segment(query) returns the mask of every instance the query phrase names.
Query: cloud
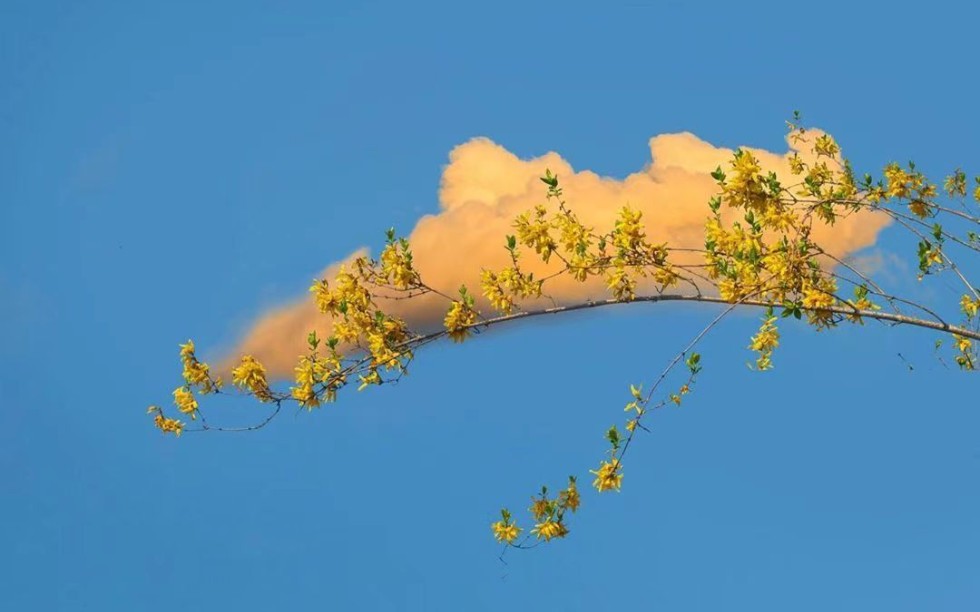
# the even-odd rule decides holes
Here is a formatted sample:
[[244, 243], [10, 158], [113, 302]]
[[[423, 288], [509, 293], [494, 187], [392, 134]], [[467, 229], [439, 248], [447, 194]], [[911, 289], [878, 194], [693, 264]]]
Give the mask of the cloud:
[[879, 281], [883, 280], [893, 284], [909, 276], [910, 271], [906, 262], [896, 253], [876, 248], [849, 258], [846, 262], [856, 271], [866, 277], [882, 277]]
[[[511, 223], [517, 215], [545, 202], [545, 186], [538, 180], [548, 168], [559, 177], [569, 206], [584, 224], [605, 232], [612, 227], [618, 210], [625, 204], [642, 211], [648, 237], [652, 242], [669, 242], [672, 247], [703, 248], [703, 227], [708, 214], [707, 201], [718, 189], [709, 172], [718, 166], [726, 167], [734, 151], [715, 146], [687, 132], [655, 136], [649, 142], [652, 163], [621, 180], [576, 170], [554, 151], [525, 161], [487, 138], [475, 138], [451, 150], [439, 190], [440, 213], [421, 217], [409, 236], [416, 266], [426, 283], [452, 296], [462, 283], [478, 294], [480, 268], [499, 269], [509, 264], [504, 237], [514, 232]], [[275, 377], [290, 376], [299, 355], [304, 354], [306, 333], [315, 328], [324, 337], [329, 334], [329, 318], [317, 311], [308, 295], [261, 316], [223, 365], [224, 369], [242, 353], [254, 354]], [[888, 223], [883, 215], [864, 212], [839, 220], [834, 226], [815, 226], [811, 237], [840, 260], [874, 243], [878, 232]], [[383, 303], [384, 309], [405, 319], [413, 329], [427, 329], [439, 324], [447, 309], [445, 298], [426, 296], [420, 298]], [[607, 297], [601, 279], [582, 284], [561, 276], [545, 286], [551, 297], [561, 304], [589, 297]], [[810, 159], [809, 145], [789, 145], [789, 151], [783, 154], [747, 147], [759, 160], [764, 171], [774, 170], [786, 184], [792, 181], [788, 161], [796, 149], [804, 160]], [[546, 266], [529, 256], [522, 260], [522, 267], [538, 275], [557, 269], [558, 261]], [[676, 254], [671, 259], [677, 263], [698, 263], [701, 256]], [[331, 279], [342, 261], [326, 267], [323, 278]], [[344, 259], [346, 263], [367, 252], [364, 248]], [[807, 131], [814, 138], [821, 132]], [[487, 305], [478, 298], [477, 307]]]

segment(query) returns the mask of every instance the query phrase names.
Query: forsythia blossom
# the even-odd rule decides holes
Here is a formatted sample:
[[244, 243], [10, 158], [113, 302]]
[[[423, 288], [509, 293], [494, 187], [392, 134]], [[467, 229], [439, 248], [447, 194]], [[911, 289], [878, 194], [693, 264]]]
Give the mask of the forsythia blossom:
[[250, 391], [261, 401], [266, 402], [272, 399], [268, 384], [266, 378], [266, 369], [252, 355], [243, 355], [239, 366], [233, 370], [232, 375], [234, 384]]
[[188, 340], [186, 344], [180, 345], [180, 356], [183, 367], [182, 374], [188, 386], [198, 385], [204, 395], [212, 392], [221, 387], [221, 382], [220, 378], [212, 382], [209, 371], [209, 366], [197, 360], [195, 353], [195, 347], [192, 340]]
[[758, 332], [751, 340], [750, 349], [759, 353], [756, 365], [759, 370], [767, 370], [772, 367], [771, 356], [774, 350], [779, 344], [779, 331], [775, 324], [776, 320], [776, 316], [769, 316], [764, 321]]
[[192, 419], [196, 419], [196, 413], [198, 409], [198, 403], [192, 392], [183, 386], [177, 388], [173, 393], [175, 404], [182, 413], [189, 414]]
[[977, 316], [980, 311], [980, 299], [975, 299], [968, 295], [962, 295], [960, 302], [961, 309], [966, 316], [971, 319]]
[[444, 320], [444, 325], [448, 332], [450, 337], [456, 342], [461, 342], [467, 338], [470, 332], [468, 327], [476, 322], [476, 312], [465, 303], [458, 301], [454, 301]]
[[558, 503], [574, 512], [577, 510], [580, 505], [580, 496], [576, 484], [574, 480], [570, 480], [569, 486], [559, 494]]
[[181, 435], [184, 425], [181, 421], [165, 417], [162, 413], [160, 406], [150, 406], [146, 412], [154, 414], [154, 425], [164, 433], [173, 433], [176, 437]]
[[494, 535], [498, 542], [511, 543], [517, 538], [521, 530], [515, 523], [508, 524], [503, 521], [497, 521], [491, 525]]
[[553, 538], [558, 538], [566, 536], [568, 531], [564, 524], [560, 521], [548, 519], [541, 523], [536, 524], [535, 528], [531, 532], [536, 535], [538, 539], [543, 539], [548, 542]]
[[623, 475], [621, 472], [619, 460], [614, 458], [609, 461], [605, 461], [601, 462], [599, 470], [590, 470], [590, 473], [597, 475], [592, 485], [600, 492], [608, 490], [620, 491]]
[[298, 401], [301, 407], [305, 407], [311, 410], [321, 404], [320, 399], [313, 386], [320, 380], [323, 375], [323, 364], [304, 355], [300, 359], [298, 366], [294, 369], [296, 386], [291, 389], [291, 396]]

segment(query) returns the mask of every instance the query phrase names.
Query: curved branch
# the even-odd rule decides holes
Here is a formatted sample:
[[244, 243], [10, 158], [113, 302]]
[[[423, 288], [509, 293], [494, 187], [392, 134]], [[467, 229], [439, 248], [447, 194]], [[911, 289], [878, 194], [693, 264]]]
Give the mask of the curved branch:
[[[494, 324], [539, 316], [621, 304], [676, 301], [699, 302], [728, 305], [733, 303], [720, 297], [697, 295], [663, 294], [664, 295], [637, 296], [630, 301], [613, 299], [595, 300], [574, 304], [519, 312], [493, 318], [467, 326], [471, 328], [485, 327]], [[938, 321], [934, 321], [888, 312], [831, 306], [819, 309], [837, 314], [854, 316], [930, 329], [973, 339], [980, 340], [980, 332]], [[741, 301], [739, 305], [759, 307], [780, 306], [767, 301], [746, 299]], [[447, 332], [441, 331], [430, 335], [437, 338]]]

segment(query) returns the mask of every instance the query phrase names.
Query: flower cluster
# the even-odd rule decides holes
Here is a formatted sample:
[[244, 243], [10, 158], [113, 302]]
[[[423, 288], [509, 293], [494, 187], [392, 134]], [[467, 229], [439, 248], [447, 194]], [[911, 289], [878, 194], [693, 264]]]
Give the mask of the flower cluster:
[[491, 528], [497, 541], [507, 544], [513, 543], [517, 538], [522, 530], [516, 525], [511, 516], [510, 512], [506, 509], [502, 509], [501, 512], [502, 519], [491, 524]]
[[977, 356], [976, 351], [973, 346], [973, 342], [969, 338], [959, 335], [954, 335], [957, 350], [959, 353], [955, 358], [956, 363], [964, 370], [976, 370]]
[[396, 240], [393, 228], [387, 231], [387, 243], [380, 256], [381, 270], [380, 276], [388, 283], [401, 290], [405, 290], [419, 286], [420, 278], [413, 266], [413, 256], [407, 240], [403, 238]]
[[462, 342], [469, 336], [472, 326], [476, 323], [477, 317], [477, 313], [474, 308], [474, 299], [468, 292], [465, 286], [461, 286], [460, 291], [461, 300], [454, 300], [444, 320], [444, 326], [453, 342]]
[[548, 209], [542, 205], [537, 205], [531, 213], [523, 213], [517, 217], [514, 224], [517, 234], [517, 238], [521, 243], [531, 247], [542, 259], [546, 264], [550, 259], [551, 255], [557, 247], [556, 242], [550, 234], [552, 225], [547, 219]]
[[[195, 388], [203, 395], [220, 392], [222, 381], [220, 377], [212, 377], [210, 373], [210, 367], [196, 358], [194, 342], [189, 339], [186, 343], [179, 345], [180, 351], [179, 355], [182, 365], [182, 375], [184, 383], [173, 391], [173, 401], [179, 412], [189, 416], [193, 420], [198, 419], [199, 409], [199, 404], [194, 392]], [[148, 407], [148, 413], [154, 415], [154, 425], [164, 433], [172, 433], [179, 436], [184, 428], [184, 423], [176, 419], [167, 417], [159, 406]]]
[[541, 296], [542, 280], [535, 280], [533, 273], [525, 274], [515, 266], [501, 270], [498, 274], [490, 270], [483, 270], [481, 276], [481, 286], [483, 294], [488, 300], [494, 309], [504, 314], [510, 314], [515, 306], [515, 299], [537, 298]]
[[776, 318], [770, 311], [763, 320], [763, 323], [756, 335], [752, 337], [749, 348], [759, 354], [756, 363], [756, 368], [761, 371], [767, 370], [772, 368], [771, 356], [773, 352], [779, 345], [779, 333], [776, 323]]
[[160, 407], [156, 406], [150, 406], [147, 411], [150, 414], [154, 414], [154, 425], [164, 433], [171, 433], [179, 437], [183, 430], [184, 424], [180, 421], [176, 419], [170, 418], [164, 416]]
[[233, 384], [251, 392], [260, 402], [267, 402], [273, 399], [266, 377], [266, 371], [263, 365], [256, 360], [252, 355], [242, 355], [240, 365], [232, 370]]
[[175, 404], [181, 413], [188, 414], [193, 419], [197, 419], [196, 414], [199, 406], [195, 397], [189, 388], [183, 386], [177, 388], [173, 393]]
[[180, 345], [180, 356], [183, 367], [182, 375], [186, 383], [189, 387], [197, 386], [203, 395], [215, 392], [221, 388], [222, 382], [220, 378], [212, 379], [210, 375], [210, 369], [208, 365], [198, 360], [195, 353], [195, 346], [192, 340], [188, 340], [187, 343]]
[[614, 490], [620, 491], [623, 476], [619, 459], [614, 458], [608, 461], [602, 461], [598, 470], [589, 471], [596, 476], [593, 485], [598, 491]]

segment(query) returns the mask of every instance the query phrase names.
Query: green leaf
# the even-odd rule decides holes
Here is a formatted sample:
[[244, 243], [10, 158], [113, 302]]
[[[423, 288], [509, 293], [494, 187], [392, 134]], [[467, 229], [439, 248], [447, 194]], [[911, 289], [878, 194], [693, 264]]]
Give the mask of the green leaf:
[[545, 176], [540, 178], [541, 181], [548, 185], [552, 188], [556, 188], [558, 184], [558, 180], [557, 176], [551, 173], [550, 169], [546, 169], [546, 173]]
[[607, 440], [611, 443], [614, 448], [618, 448], [620, 440], [619, 433], [615, 425], [614, 425], [607, 431], [606, 436]]

